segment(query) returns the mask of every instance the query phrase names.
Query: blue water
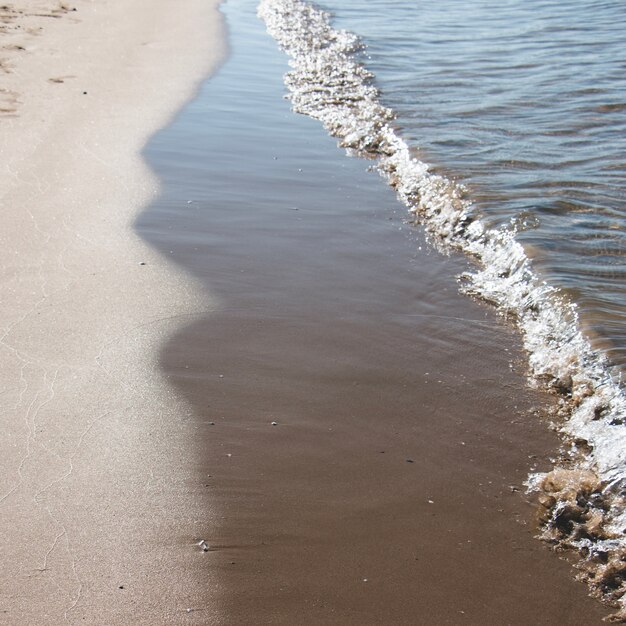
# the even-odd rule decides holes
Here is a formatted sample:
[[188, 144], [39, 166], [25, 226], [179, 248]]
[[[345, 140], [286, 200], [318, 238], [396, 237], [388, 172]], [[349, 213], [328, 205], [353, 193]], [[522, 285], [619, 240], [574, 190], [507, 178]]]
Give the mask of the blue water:
[[626, 4], [621, 0], [595, 2], [526, 0], [488, 1], [389, 2], [385, 0], [326, 0], [321, 4], [334, 13], [334, 24], [357, 33], [367, 46], [366, 66], [375, 73], [384, 104], [395, 110], [402, 135], [418, 153], [418, 157], [467, 187], [474, 209], [490, 227], [515, 223], [522, 231], [518, 236], [538, 271], [578, 306], [582, 328], [597, 347], [608, 354], [618, 374], [626, 369]]

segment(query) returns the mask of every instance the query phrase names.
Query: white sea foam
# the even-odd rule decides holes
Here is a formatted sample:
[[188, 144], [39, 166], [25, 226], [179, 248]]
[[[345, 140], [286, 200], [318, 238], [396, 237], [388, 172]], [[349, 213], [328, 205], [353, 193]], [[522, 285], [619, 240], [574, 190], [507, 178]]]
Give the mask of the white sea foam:
[[529, 358], [531, 380], [560, 395], [559, 429], [572, 447], [566, 469], [558, 468], [548, 474], [530, 476], [529, 486], [544, 492], [546, 538], [577, 549], [586, 557], [585, 576], [595, 591], [613, 601], [621, 601], [626, 614], [626, 513], [626, 399], [618, 383], [611, 378], [605, 358], [593, 349], [579, 329], [576, 307], [537, 275], [521, 244], [516, 240], [515, 229], [490, 229], [471, 213], [471, 202], [464, 187], [431, 171], [428, 165], [412, 157], [408, 145], [391, 123], [395, 114], [380, 103], [378, 90], [373, 83], [374, 76], [359, 61], [360, 42], [354, 34], [331, 27], [329, 14], [301, 0], [262, 0], [258, 12], [270, 33], [290, 56], [291, 71], [284, 76], [294, 110], [318, 119], [350, 154], [377, 159], [377, 168], [409, 209], [438, 243], [467, 253], [478, 261], [479, 268], [464, 274], [462, 290], [494, 304], [500, 312], [517, 320]]

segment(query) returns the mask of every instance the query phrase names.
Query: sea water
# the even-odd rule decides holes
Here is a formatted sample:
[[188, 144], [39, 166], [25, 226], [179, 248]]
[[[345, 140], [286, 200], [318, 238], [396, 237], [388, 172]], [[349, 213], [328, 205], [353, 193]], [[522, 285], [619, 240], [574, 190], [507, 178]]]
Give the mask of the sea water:
[[494, 304], [504, 316], [517, 320], [528, 353], [530, 382], [549, 389], [561, 397], [557, 423], [571, 449], [564, 465], [550, 474], [530, 477], [530, 486], [545, 492], [547, 538], [577, 548], [589, 563], [587, 574], [592, 587], [617, 600], [624, 594], [624, 490], [626, 479], [626, 407], [621, 376], [626, 368], [626, 231], [626, 28], [626, 7], [619, 0], [589, 3], [511, 0], [507, 2], [328, 0], [323, 9], [297, 0], [263, 0], [258, 13], [291, 60], [292, 70], [285, 79], [294, 110], [317, 118], [351, 155], [368, 158], [428, 233], [432, 244], [443, 252], [461, 249], [477, 264], [459, 279], [462, 291]]
[[[454, 120], [451, 112], [438, 118], [430, 111], [446, 111], [445, 89], [428, 99], [428, 80], [421, 79], [414, 46], [432, 42], [433, 62], [449, 64], [441, 73], [459, 71], [468, 52], [446, 59], [446, 26], [470, 27], [467, 14], [454, 20], [451, 5], [423, 6], [401, 2], [329, 2], [333, 17], [298, 2], [263, 2], [261, 11], [269, 29], [296, 59], [284, 86], [287, 61], [256, 16], [256, 0], [230, 0], [224, 7], [230, 30], [231, 57], [172, 125], [152, 139], [147, 154], [163, 180], [163, 194], [137, 222], [139, 232], [169, 258], [193, 274], [212, 293], [217, 308], [179, 330], [161, 350], [163, 377], [194, 404], [198, 477], [224, 519], [220, 528], [198, 519], [213, 548], [207, 567], [218, 567], [231, 595], [225, 601], [227, 615], [284, 615], [284, 623], [341, 623], [405, 623], [425, 611], [439, 623], [503, 623], [566, 620], [603, 612], [582, 595], [571, 598], [569, 572], [514, 522], [529, 523], [530, 514], [518, 492], [529, 471], [545, 471], [528, 481], [540, 490], [548, 538], [581, 550], [592, 582], [615, 600], [623, 580], [621, 502], [623, 401], [613, 340], [595, 333], [574, 293], [550, 277], [539, 247], [525, 239], [543, 227], [528, 209], [504, 216], [488, 174], [477, 184], [480, 149], [462, 150], [474, 131], [457, 129], [447, 152], [444, 131]], [[532, 407], [547, 396], [524, 385], [527, 368], [532, 385], [551, 388], [560, 399], [555, 424], [571, 433], [568, 465], [551, 472], [547, 456], [558, 457], [558, 442]], [[320, 119], [356, 159], [345, 157], [318, 122], [290, 111], [290, 107]], [[517, 322], [529, 355], [521, 362], [510, 322]], [[427, 39], [418, 37], [428, 20], [418, 9], [439, 15]], [[524, 190], [503, 185], [499, 192], [503, 201]], [[459, 295], [458, 288], [481, 300], [477, 303]], [[464, 85], [481, 87], [476, 75]]]

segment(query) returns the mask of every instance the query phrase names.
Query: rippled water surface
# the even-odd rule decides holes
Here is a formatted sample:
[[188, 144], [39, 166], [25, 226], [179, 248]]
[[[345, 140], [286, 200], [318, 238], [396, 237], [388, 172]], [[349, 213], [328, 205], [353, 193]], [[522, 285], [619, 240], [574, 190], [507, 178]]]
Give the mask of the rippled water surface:
[[389, 2], [385, 0], [325, 0], [324, 6], [334, 11], [337, 25], [359, 33], [367, 45], [368, 67], [374, 71], [385, 103], [396, 111], [403, 136], [420, 151], [420, 158], [436, 165], [469, 188], [474, 207], [488, 224], [498, 226], [513, 222], [522, 230], [518, 238], [533, 258], [535, 268], [579, 305], [582, 324], [590, 338], [607, 351], [618, 372], [626, 371], [626, 230], [626, 4], [621, 0], [594, 2], [523, 0], [466, 2], [459, 0]]

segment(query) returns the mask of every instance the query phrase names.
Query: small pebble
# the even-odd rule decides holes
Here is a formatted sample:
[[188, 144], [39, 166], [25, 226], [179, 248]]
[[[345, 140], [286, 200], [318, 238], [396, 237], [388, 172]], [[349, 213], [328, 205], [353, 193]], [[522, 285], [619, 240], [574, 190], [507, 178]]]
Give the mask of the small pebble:
[[143, 262], [139, 262], [140, 267], [141, 266], [145, 266], [146, 264], [146, 263], [142, 261]]
[[409, 463], [413, 463], [415, 462], [411, 459], [406, 459], [406, 462]]
[[271, 425], [274, 426], [278, 425], [278, 422], [274, 421], [273, 422], [272, 420]]

